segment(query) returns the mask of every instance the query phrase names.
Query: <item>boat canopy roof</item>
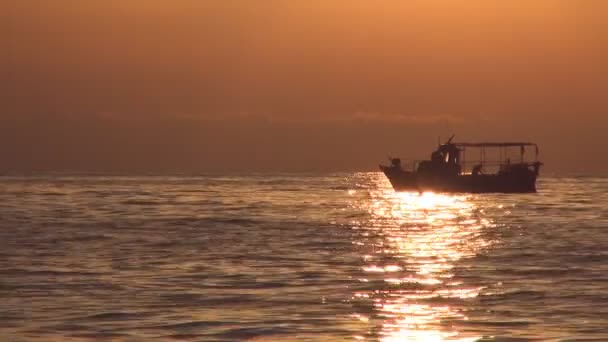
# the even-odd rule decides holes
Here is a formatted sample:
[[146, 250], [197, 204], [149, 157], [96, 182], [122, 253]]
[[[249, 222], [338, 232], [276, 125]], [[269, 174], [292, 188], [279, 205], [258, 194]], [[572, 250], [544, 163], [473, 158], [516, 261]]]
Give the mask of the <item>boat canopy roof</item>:
[[514, 147], [533, 146], [537, 147], [537, 144], [529, 142], [483, 142], [479, 143], [450, 143], [458, 147]]

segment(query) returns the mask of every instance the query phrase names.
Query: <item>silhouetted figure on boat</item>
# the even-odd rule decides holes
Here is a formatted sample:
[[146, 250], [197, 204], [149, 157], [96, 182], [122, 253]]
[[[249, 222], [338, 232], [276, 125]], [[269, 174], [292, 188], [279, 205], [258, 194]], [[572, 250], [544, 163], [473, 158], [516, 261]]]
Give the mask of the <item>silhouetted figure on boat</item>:
[[472, 175], [475, 176], [481, 174], [482, 170], [482, 164], [478, 164], [474, 166], [472, 170]]

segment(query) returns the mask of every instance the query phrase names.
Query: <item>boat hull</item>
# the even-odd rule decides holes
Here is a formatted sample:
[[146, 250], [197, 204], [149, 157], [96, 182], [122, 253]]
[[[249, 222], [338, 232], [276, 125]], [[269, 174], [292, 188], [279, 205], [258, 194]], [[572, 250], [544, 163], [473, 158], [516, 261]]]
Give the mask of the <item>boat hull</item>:
[[450, 176], [435, 174], [426, 174], [422, 175], [417, 173], [404, 171], [401, 169], [380, 166], [382, 170], [396, 191], [416, 191], [420, 192], [424, 191], [447, 192], [470, 193], [532, 193], [536, 192], [536, 182], [537, 174], [531, 171], [503, 174], [483, 174], [477, 175], [465, 174]]

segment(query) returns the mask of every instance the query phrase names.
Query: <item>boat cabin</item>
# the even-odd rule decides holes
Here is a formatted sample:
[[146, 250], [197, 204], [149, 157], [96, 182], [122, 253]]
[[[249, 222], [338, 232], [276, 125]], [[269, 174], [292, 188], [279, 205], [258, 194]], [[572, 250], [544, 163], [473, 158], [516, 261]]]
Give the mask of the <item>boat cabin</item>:
[[[419, 173], [439, 173], [444, 176], [494, 174], [501, 174], [526, 169], [538, 174], [539, 168], [542, 164], [538, 160], [539, 149], [537, 144], [528, 142], [492, 142], [470, 143], [452, 143], [453, 136], [445, 143], [440, 145], [436, 150], [432, 152], [429, 160], [415, 161], [413, 171]], [[530, 149], [534, 152], [533, 158], [528, 157]], [[401, 160], [393, 157], [400, 167]]]

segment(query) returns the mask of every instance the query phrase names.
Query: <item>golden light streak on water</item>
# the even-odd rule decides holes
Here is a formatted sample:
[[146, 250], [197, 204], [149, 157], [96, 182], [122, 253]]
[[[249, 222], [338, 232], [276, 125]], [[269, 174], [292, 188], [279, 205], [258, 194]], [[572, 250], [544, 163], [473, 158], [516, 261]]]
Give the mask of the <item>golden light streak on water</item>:
[[481, 336], [464, 336], [448, 322], [468, 320], [464, 312], [450, 304], [450, 300], [465, 300], [476, 297], [483, 288], [452, 280], [455, 274], [454, 269], [459, 261], [473, 256], [491, 243], [483, 239], [483, 230], [491, 228], [491, 222], [480, 215], [469, 195], [452, 195], [431, 193], [395, 193], [382, 175], [378, 175], [373, 181], [377, 184], [377, 190], [371, 191], [368, 198], [357, 197], [353, 205], [368, 212], [368, 221], [354, 223], [361, 233], [355, 244], [361, 246], [365, 266], [361, 269], [366, 276], [360, 280], [371, 286], [354, 293], [354, 298], [372, 300], [372, 312], [357, 315], [361, 319], [379, 322], [380, 331], [370, 332], [370, 339], [374, 335], [383, 342], [404, 341], [433, 341], [437, 342], [458, 341], [474, 341]]

